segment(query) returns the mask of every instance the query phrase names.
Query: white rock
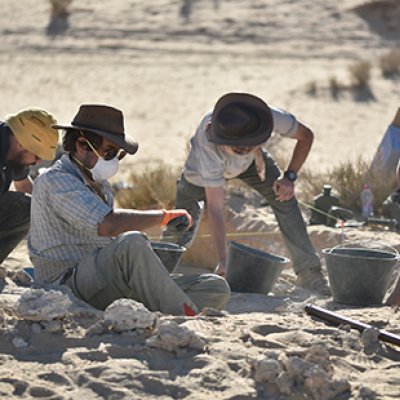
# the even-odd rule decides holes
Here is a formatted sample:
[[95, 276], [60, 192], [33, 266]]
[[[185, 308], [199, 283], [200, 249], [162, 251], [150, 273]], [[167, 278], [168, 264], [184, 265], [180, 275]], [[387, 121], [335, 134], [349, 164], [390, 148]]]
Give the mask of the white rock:
[[43, 289], [30, 289], [22, 294], [18, 300], [16, 306], [16, 313], [21, 318], [34, 321], [48, 321], [54, 319], [60, 319], [65, 318], [68, 308], [72, 303], [68, 296], [59, 291], [53, 290], [47, 291]]
[[183, 325], [179, 325], [173, 321], [163, 321], [158, 328], [154, 336], [145, 341], [148, 345], [170, 351], [177, 350], [185, 347], [199, 350], [203, 350], [206, 343], [203, 339], [198, 336], [195, 332]]
[[254, 366], [255, 374], [254, 378], [256, 382], [274, 382], [283, 370], [283, 368], [279, 361], [275, 359], [266, 359], [261, 358], [256, 361]]
[[104, 319], [110, 323], [113, 330], [118, 332], [135, 329], [142, 329], [151, 328], [157, 323], [157, 314], [149, 311], [143, 304], [130, 299], [121, 298], [115, 301], [107, 307], [104, 313]]

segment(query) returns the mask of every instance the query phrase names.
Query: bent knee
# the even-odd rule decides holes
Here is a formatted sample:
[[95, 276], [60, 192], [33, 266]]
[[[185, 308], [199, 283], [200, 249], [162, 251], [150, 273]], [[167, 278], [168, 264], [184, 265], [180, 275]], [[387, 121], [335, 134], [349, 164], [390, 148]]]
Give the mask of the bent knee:
[[121, 251], [128, 251], [126, 250], [136, 251], [143, 248], [148, 246], [151, 247], [150, 243], [146, 236], [142, 233], [138, 231], [130, 231], [120, 235], [117, 240], [118, 244], [118, 249]]

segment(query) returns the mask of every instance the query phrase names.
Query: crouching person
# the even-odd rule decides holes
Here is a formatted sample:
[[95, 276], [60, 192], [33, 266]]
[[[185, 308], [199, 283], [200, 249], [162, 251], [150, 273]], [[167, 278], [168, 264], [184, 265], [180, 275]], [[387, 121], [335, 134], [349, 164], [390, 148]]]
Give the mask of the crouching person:
[[64, 130], [63, 147], [66, 153], [50, 168], [36, 179], [32, 196], [32, 211], [31, 228], [28, 240], [30, 256], [35, 268], [35, 279], [40, 282], [69, 285], [75, 295], [98, 309], [104, 309], [115, 300], [121, 298], [130, 298], [143, 303], [149, 310], [178, 315], [198, 313], [204, 307], [223, 308], [229, 299], [230, 289], [225, 280], [217, 275], [208, 274], [185, 276], [171, 276], [153, 250], [150, 243], [141, 232], [154, 225], [165, 225], [176, 217], [185, 216], [191, 226], [191, 216], [184, 210], [151, 210], [115, 209], [113, 205], [114, 197], [108, 180], [117, 173], [120, 160], [127, 154], [136, 154], [138, 143], [124, 133], [123, 112], [111, 107], [102, 105], [82, 105], [71, 124], [53, 126]]
[[[29, 175], [30, 167], [42, 160], [50, 160], [54, 159], [58, 138], [58, 131], [51, 127], [56, 121], [52, 115], [40, 108], [28, 108], [6, 117], [4, 122], [0, 121], [0, 265], [27, 234], [29, 228], [32, 185]], [[9, 190], [12, 182], [15, 190]]]

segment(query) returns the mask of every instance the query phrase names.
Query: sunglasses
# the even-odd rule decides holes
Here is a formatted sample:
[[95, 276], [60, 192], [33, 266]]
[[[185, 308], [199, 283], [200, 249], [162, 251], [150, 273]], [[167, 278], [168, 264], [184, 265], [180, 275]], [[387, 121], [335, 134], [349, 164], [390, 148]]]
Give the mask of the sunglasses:
[[[89, 151], [93, 151], [98, 157], [102, 157], [104, 160], [109, 161], [115, 158], [116, 158], [120, 161], [121, 160], [125, 157], [127, 153], [125, 150], [121, 149], [112, 148], [107, 150], [104, 150], [100, 148], [96, 149], [87, 139], [84, 141], [80, 141], [80, 143], [87, 147], [88, 152]], [[101, 155], [97, 153], [100, 149], [103, 154], [103, 156], [99, 156]]]
[[121, 149], [110, 149], [106, 151], [103, 151], [103, 159], [107, 161], [117, 158], [118, 160], [122, 160], [126, 155], [127, 153], [125, 150]]
[[230, 146], [233, 152], [239, 155], [244, 155], [249, 153], [254, 150], [257, 146]]

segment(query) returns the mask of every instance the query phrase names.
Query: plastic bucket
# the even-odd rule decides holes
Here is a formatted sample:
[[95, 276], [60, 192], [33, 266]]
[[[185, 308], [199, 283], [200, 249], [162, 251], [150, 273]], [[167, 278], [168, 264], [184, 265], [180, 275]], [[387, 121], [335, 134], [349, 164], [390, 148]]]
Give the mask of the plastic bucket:
[[154, 251], [160, 259], [170, 274], [174, 272], [178, 266], [182, 256], [186, 249], [185, 247], [173, 243], [163, 242], [151, 242], [151, 245]]
[[334, 301], [347, 304], [358, 305], [374, 305], [381, 304], [391, 281], [392, 276], [399, 258], [398, 252], [394, 249], [390, 252], [384, 250], [350, 247], [336, 247], [322, 250], [324, 255], [331, 289]]
[[233, 292], [258, 293], [267, 294], [272, 288], [276, 280], [284, 267], [290, 260], [287, 258], [272, 254], [231, 241], [229, 242], [227, 260], [227, 271], [226, 278]]

